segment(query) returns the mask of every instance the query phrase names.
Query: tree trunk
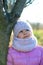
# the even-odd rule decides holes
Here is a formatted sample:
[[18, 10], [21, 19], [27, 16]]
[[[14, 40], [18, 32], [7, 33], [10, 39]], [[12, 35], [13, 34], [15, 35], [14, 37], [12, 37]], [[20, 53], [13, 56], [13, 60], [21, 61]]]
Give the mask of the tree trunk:
[[[0, 1], [0, 65], [6, 65], [7, 58], [6, 60], [7, 54], [8, 46], [10, 38], [11, 30], [12, 32], [13, 27], [15, 24], [17, 20], [17, 15], [21, 16], [20, 15], [24, 7], [24, 3], [25, 5], [26, 0], [17, 0], [17, 1], [13, 9], [13, 11], [10, 16], [11, 16], [11, 20], [10, 21], [6, 20], [3, 14], [2, 7], [3, 7], [2, 4], [1, 0]], [[19, 17], [18, 16], [18, 18], [19, 18]]]

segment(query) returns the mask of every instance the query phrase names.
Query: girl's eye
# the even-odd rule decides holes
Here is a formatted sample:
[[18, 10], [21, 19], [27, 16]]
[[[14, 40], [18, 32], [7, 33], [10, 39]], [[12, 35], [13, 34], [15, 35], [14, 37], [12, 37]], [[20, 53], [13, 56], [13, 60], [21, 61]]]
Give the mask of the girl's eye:
[[29, 31], [27, 28], [26, 31]]
[[22, 32], [24, 31], [19, 31]]

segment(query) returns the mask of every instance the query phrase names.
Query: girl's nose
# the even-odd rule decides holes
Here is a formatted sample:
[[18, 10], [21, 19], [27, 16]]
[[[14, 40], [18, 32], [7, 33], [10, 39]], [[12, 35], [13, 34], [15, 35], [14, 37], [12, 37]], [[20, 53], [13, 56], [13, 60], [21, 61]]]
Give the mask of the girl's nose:
[[25, 31], [22, 33], [25, 35], [28, 33]]

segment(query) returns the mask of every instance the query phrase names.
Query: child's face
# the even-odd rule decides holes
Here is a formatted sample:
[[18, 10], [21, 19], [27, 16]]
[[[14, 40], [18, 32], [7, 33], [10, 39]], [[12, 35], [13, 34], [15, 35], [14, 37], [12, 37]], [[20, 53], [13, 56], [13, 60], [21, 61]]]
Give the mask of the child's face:
[[19, 32], [17, 37], [20, 38], [24, 38], [22, 39], [30, 37], [32, 34], [29, 30], [23, 30]]

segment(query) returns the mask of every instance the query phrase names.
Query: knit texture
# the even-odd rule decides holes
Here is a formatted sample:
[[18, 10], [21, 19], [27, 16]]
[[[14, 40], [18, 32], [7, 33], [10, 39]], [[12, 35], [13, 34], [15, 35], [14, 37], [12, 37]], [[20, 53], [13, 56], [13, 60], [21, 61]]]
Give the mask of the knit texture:
[[25, 21], [18, 21], [14, 27], [14, 36], [16, 37], [21, 30], [26, 29], [32, 32], [33, 32], [32, 29], [31, 25], [27, 22]]
[[33, 50], [37, 45], [37, 39], [33, 36], [30, 37], [25, 39], [14, 38], [13, 42], [12, 47], [19, 51], [24, 51], [25, 52]]

